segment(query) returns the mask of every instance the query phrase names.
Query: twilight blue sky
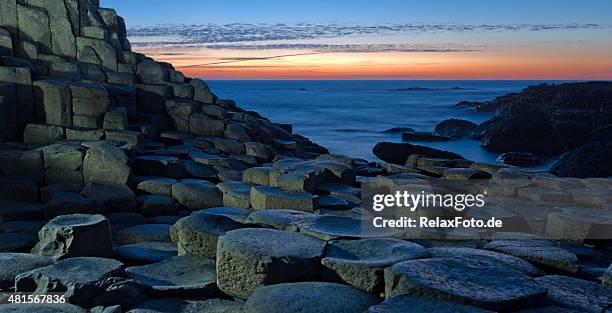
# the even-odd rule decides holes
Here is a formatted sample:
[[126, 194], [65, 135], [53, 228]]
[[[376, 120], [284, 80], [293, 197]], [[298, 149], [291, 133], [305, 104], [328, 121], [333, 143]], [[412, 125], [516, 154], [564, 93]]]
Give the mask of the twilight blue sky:
[[215, 78], [314, 78], [449, 79], [612, 79], [612, 0], [377, 0], [275, 0], [101, 0], [101, 6], [113, 8], [126, 19], [129, 37], [135, 50], [172, 63], [188, 75]]
[[564, 23], [568, 22], [583, 23], [609, 23], [612, 19], [612, 0], [510, 0], [506, 1], [492, 0], [430, 0], [426, 1], [394, 0], [318, 0], [298, 1], [276, 0], [232, 0], [228, 1], [218, 0], [101, 0], [102, 6], [114, 8], [122, 15], [129, 17], [128, 24], [193, 23], [227, 23], [240, 22], [244, 23], [267, 22], [271, 23], [306, 22], [403, 23], [407, 21], [415, 22], [480, 23]]

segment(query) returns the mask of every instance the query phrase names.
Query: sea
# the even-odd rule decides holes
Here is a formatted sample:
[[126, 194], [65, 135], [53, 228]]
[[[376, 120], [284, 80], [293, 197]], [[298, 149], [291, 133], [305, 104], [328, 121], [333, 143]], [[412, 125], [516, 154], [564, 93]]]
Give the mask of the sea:
[[[449, 118], [458, 118], [480, 123], [488, 119], [491, 115], [484, 113], [475, 113], [468, 109], [454, 107], [460, 101], [486, 101], [511, 92], [518, 92], [530, 85], [545, 83], [562, 83], [558, 81], [528, 81], [494, 80], [478, 81], [424, 80], [420, 81], [412, 80], [207, 80], [215, 94], [224, 99], [233, 99], [243, 109], [256, 111], [274, 122], [292, 124], [294, 132], [308, 137], [315, 142], [329, 149], [331, 153], [337, 153], [373, 161], [378, 160], [371, 150], [379, 141], [402, 142], [401, 133], [384, 133], [388, 129], [398, 127], [409, 127], [419, 131], [433, 131], [437, 123]], [[482, 149], [480, 141], [474, 140], [459, 140], [446, 142], [411, 142], [457, 153], [470, 160], [484, 162], [495, 162], [499, 154]], [[555, 157], [543, 156], [544, 162], [539, 168], [546, 168], [555, 161]]]

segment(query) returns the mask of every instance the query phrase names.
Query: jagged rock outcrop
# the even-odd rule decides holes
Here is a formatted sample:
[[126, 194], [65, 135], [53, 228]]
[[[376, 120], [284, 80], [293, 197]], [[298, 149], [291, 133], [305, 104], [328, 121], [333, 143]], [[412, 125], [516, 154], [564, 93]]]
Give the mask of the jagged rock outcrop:
[[612, 82], [585, 82], [553, 85], [544, 84], [528, 87], [519, 93], [514, 93], [499, 97], [492, 101], [481, 103], [462, 103], [461, 105], [474, 107], [478, 111], [492, 111], [496, 113], [494, 117], [480, 125], [483, 130], [482, 140], [485, 148], [498, 152], [525, 152], [547, 154], [560, 154], [576, 148], [586, 143], [596, 133], [606, 127], [612, 125]]

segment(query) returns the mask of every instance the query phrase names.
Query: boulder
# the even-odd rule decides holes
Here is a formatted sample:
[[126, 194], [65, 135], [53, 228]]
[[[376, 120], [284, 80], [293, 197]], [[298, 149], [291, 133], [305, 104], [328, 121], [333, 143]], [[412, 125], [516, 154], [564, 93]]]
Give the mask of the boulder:
[[92, 145], [87, 151], [83, 163], [83, 172], [85, 183], [94, 180], [111, 184], [125, 184], [131, 179], [132, 171], [130, 165], [130, 159], [124, 151], [116, 147], [106, 143]]
[[14, 287], [15, 279], [19, 274], [54, 263], [53, 259], [49, 257], [23, 253], [0, 253], [0, 289], [7, 290]]
[[199, 256], [209, 258], [215, 258], [217, 251], [217, 242], [218, 238], [226, 233], [226, 232], [245, 227], [244, 223], [235, 220], [234, 218], [222, 215], [207, 213], [204, 211], [194, 213], [190, 216], [184, 217], [178, 220], [171, 228], [171, 240], [177, 244], [179, 255], [188, 255]]
[[255, 186], [251, 188], [250, 199], [251, 206], [256, 210], [281, 209], [300, 210], [298, 211], [313, 212], [318, 208], [318, 199], [307, 192], [299, 191], [287, 191], [275, 187]]
[[447, 119], [437, 124], [435, 128], [435, 133], [445, 136], [453, 138], [464, 138], [473, 136], [478, 126], [474, 123], [466, 120], [456, 119]]
[[607, 286], [603, 286], [597, 283], [566, 276], [548, 275], [536, 278], [537, 283], [548, 290], [547, 295], [548, 300], [558, 305], [575, 309], [581, 312], [606, 312], [612, 305], [612, 287]]
[[205, 180], [189, 179], [184, 179], [172, 186], [172, 196], [181, 204], [192, 210], [197, 210], [214, 207], [218, 207], [223, 205], [223, 194], [215, 185]]
[[112, 249], [110, 224], [104, 216], [99, 215], [73, 214], [59, 216], [48, 222], [38, 233], [39, 242], [32, 250], [33, 254], [48, 256], [57, 260], [78, 257], [112, 257], [114, 254]]
[[307, 280], [311, 280], [317, 277], [320, 269], [320, 260], [325, 246], [324, 242], [298, 233], [281, 231], [269, 229], [259, 229], [245, 228], [231, 231], [220, 237], [217, 244], [217, 279], [218, 287], [227, 294], [240, 298], [248, 298], [257, 288], [267, 285]]
[[197, 297], [210, 296], [214, 295], [216, 284], [216, 278], [215, 261], [203, 258], [190, 256], [178, 256], [152, 264], [125, 268], [128, 277], [137, 281], [145, 285], [152, 296], [157, 297]]
[[464, 159], [460, 155], [453, 153], [423, 146], [408, 144], [410, 143], [397, 143], [381, 142], [374, 147], [373, 152], [379, 158], [387, 162], [395, 164], [404, 165], [410, 155], [421, 155], [436, 158], [459, 159]]
[[153, 263], [162, 261], [178, 255], [176, 245], [171, 243], [163, 242], [148, 242], [144, 243], [124, 245], [115, 248], [115, 252], [118, 258], [134, 263]]
[[125, 228], [117, 232], [115, 238], [116, 242], [121, 245], [135, 244], [151, 242], [171, 242], [170, 235], [170, 225], [164, 224], [143, 224]]
[[87, 306], [94, 297], [105, 290], [103, 283], [107, 278], [117, 275], [124, 266], [121, 262], [111, 259], [92, 257], [77, 257], [59, 261], [54, 264], [32, 270], [18, 275], [15, 280], [16, 292], [31, 292], [35, 291], [42, 294], [47, 294], [51, 292], [58, 292], [63, 293], [67, 302], [82, 306]]
[[477, 307], [462, 304], [454, 302], [431, 298], [418, 295], [399, 295], [388, 299], [381, 303], [373, 306], [368, 309], [367, 313], [451, 313], [459, 312], [464, 313], [492, 313], [493, 311], [484, 310]]
[[347, 240], [333, 241], [328, 244], [321, 262], [327, 271], [327, 275], [332, 279], [342, 281], [354, 287], [376, 295], [384, 291], [384, 277], [383, 272], [385, 268], [400, 262], [420, 258], [425, 255], [425, 248], [417, 244], [397, 239], [364, 239], [362, 240]]
[[124, 185], [111, 184], [101, 183], [97, 181], [92, 181], [85, 186], [81, 193], [83, 195], [91, 199], [99, 201], [103, 203], [107, 211], [133, 211], [137, 206], [137, 201], [135, 195], [128, 186]]
[[536, 281], [512, 269], [484, 259], [470, 260], [461, 260], [438, 258], [413, 260], [399, 263], [385, 270], [385, 295], [387, 299], [402, 294], [425, 294], [434, 298], [451, 301], [495, 311], [511, 307], [516, 308], [528, 305], [533, 302], [543, 298], [546, 293], [546, 289], [537, 284]]
[[283, 313], [287, 312], [320, 313], [328, 312], [343, 313], [365, 312], [372, 305], [378, 304], [381, 301], [376, 297], [354, 288], [345, 285], [322, 282], [301, 282], [297, 283], [285, 283], [262, 287], [256, 290], [250, 298], [245, 302], [243, 313]]

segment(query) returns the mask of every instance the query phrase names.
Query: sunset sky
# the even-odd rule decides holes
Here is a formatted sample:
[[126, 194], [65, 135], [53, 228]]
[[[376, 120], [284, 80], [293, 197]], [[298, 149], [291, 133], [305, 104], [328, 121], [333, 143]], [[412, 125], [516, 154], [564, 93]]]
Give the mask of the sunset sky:
[[134, 50], [171, 63], [188, 75], [217, 79], [523, 79], [612, 79], [612, 1], [604, 0], [569, 1], [563, 0], [523, 0], [503, 1], [449, 0], [416, 1], [406, 0], [311, 0], [307, 1], [265, 0], [254, 1], [242, 0], [227, 1], [217, 0], [101, 0], [101, 6], [115, 8], [127, 21], [129, 38]]

